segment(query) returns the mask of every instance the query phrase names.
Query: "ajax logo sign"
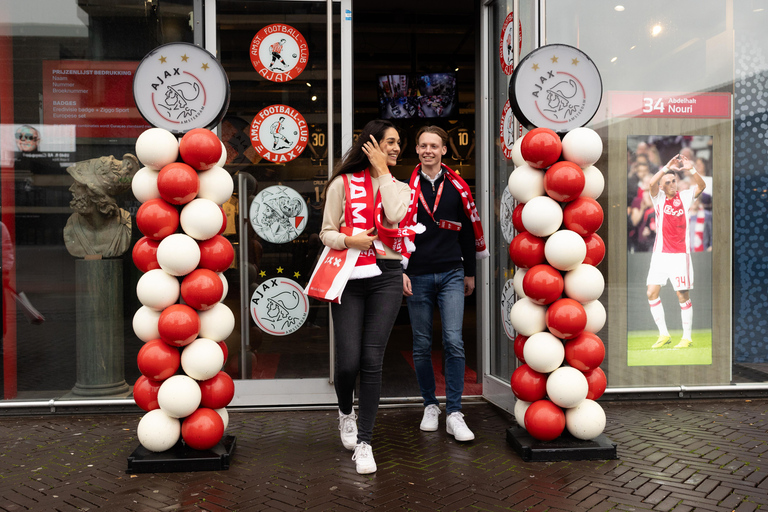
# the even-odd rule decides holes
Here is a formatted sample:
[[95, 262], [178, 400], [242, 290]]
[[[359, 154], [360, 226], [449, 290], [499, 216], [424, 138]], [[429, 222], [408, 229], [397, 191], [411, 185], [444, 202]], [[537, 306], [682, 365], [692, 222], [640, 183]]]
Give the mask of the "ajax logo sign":
[[250, 132], [251, 141], [258, 154], [267, 160], [274, 163], [286, 163], [298, 157], [306, 147], [309, 139], [308, 126], [303, 116], [297, 110], [285, 105], [272, 105], [259, 112], [252, 121]]
[[252, 296], [250, 307], [252, 318], [260, 329], [269, 334], [280, 336], [288, 335], [296, 331], [303, 325], [308, 315], [309, 307], [308, 300], [302, 289], [295, 281], [285, 278], [272, 278], [266, 280], [257, 287]]
[[308, 59], [308, 45], [301, 33], [293, 27], [283, 24], [273, 24], [262, 28], [254, 37], [250, 46], [250, 53], [251, 63], [258, 73], [266, 79], [275, 82], [287, 82], [297, 77], [307, 65]]

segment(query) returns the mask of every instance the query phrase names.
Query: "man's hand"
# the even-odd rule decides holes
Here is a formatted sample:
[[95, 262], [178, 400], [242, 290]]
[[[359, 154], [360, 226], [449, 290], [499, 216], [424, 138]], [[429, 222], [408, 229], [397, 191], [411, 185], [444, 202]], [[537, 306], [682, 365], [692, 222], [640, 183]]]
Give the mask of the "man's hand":
[[410, 278], [405, 274], [403, 274], [403, 295], [407, 297], [409, 297], [413, 295], [411, 283]]
[[470, 296], [473, 292], [475, 288], [475, 277], [473, 276], [471, 277], [465, 277], [464, 280], [464, 295], [465, 297]]

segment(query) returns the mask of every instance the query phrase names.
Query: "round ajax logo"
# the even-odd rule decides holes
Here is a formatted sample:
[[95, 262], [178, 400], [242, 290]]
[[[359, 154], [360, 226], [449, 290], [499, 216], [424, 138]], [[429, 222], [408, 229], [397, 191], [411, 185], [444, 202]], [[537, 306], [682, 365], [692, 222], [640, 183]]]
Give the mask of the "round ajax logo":
[[308, 142], [308, 126], [303, 116], [297, 111], [287, 105], [272, 105], [261, 110], [254, 118], [251, 124], [250, 135], [252, 143], [258, 154], [268, 161], [275, 163], [286, 163], [298, 157], [306, 147]]
[[514, 133], [514, 116], [509, 101], [506, 101], [502, 111], [500, 125], [500, 142], [502, 151], [507, 159], [512, 159], [512, 150], [515, 142]]
[[185, 133], [194, 128], [211, 128], [219, 123], [226, 112], [229, 103], [230, 89], [228, 80], [224, 69], [212, 54], [197, 46], [187, 43], [171, 43], [160, 46], [148, 53], [138, 66], [134, 75], [133, 88], [134, 100], [141, 115], [152, 125], [166, 129], [176, 134]]
[[[502, 71], [507, 75], [512, 75], [514, 68], [514, 34], [515, 30], [514, 23], [514, 13], [510, 12], [505, 19], [502, 27], [499, 45], [499, 54]], [[518, 35], [517, 37], [519, 52], [522, 48], [522, 25], [518, 21]]]
[[263, 27], [254, 37], [250, 46], [250, 56], [252, 65], [261, 76], [273, 82], [287, 82], [297, 77], [306, 67], [308, 60], [308, 45], [302, 34], [293, 27], [283, 24], [274, 24]]
[[307, 223], [308, 213], [307, 204], [299, 193], [287, 186], [270, 186], [258, 193], [251, 203], [249, 217], [252, 227], [260, 237], [269, 242], [277, 244], [287, 243], [297, 238], [303, 231]]
[[513, 279], [510, 279], [505, 282], [502, 292], [501, 303], [501, 308], [504, 330], [507, 336], [510, 340], [514, 340], [515, 336], [515, 332], [510, 320], [510, 312], [512, 307], [515, 302], [515, 294], [514, 290]]
[[279, 277], [269, 279], [258, 285], [251, 298], [250, 309], [253, 320], [262, 331], [277, 336], [285, 336], [297, 331], [304, 323], [308, 315], [309, 307], [308, 300], [301, 287], [294, 281], [286, 278]]
[[512, 216], [515, 206], [513, 197], [509, 191], [508, 187], [504, 187], [500, 203], [499, 218], [500, 216], [500, 226], [503, 237], [507, 244], [510, 244], [514, 236], [514, 226], [512, 220]]
[[590, 121], [597, 111], [602, 98], [602, 81], [596, 65], [585, 53], [571, 46], [560, 44], [554, 44], [541, 47], [531, 52], [519, 63], [512, 76], [509, 87], [509, 96], [515, 116], [527, 128], [542, 127], [549, 128], [559, 133], [565, 133], [574, 128], [584, 126]]

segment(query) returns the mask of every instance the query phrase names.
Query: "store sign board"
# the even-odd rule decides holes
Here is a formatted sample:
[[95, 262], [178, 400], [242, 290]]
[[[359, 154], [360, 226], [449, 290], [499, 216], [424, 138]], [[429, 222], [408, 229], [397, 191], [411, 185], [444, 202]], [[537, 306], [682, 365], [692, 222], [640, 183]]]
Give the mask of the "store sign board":
[[132, 99], [132, 82], [137, 63], [129, 61], [47, 60], [43, 60], [43, 124], [48, 126], [57, 125], [75, 125], [77, 138], [134, 138], [150, 127], [142, 117]]
[[220, 122], [226, 113], [230, 96], [230, 86], [224, 69], [214, 56], [199, 46], [187, 43], [169, 43], [158, 47], [147, 54], [136, 69], [133, 84], [133, 93], [135, 102], [142, 116], [153, 126], [166, 129], [176, 134], [182, 134], [194, 128], [212, 128]]
[[696, 93], [674, 92], [640, 91], [611, 91], [609, 95], [610, 115], [614, 117], [667, 118], [712, 118], [731, 119], [731, 93]]

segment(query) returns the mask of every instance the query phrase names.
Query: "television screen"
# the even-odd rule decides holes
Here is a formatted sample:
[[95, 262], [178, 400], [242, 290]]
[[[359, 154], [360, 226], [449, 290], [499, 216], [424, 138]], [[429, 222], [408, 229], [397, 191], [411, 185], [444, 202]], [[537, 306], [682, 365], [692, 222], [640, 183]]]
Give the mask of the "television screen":
[[377, 86], [380, 108], [380, 116], [384, 119], [437, 118], [446, 118], [455, 117], [458, 113], [458, 97], [456, 85], [456, 75], [452, 71], [443, 73], [383, 75], [378, 76]]

